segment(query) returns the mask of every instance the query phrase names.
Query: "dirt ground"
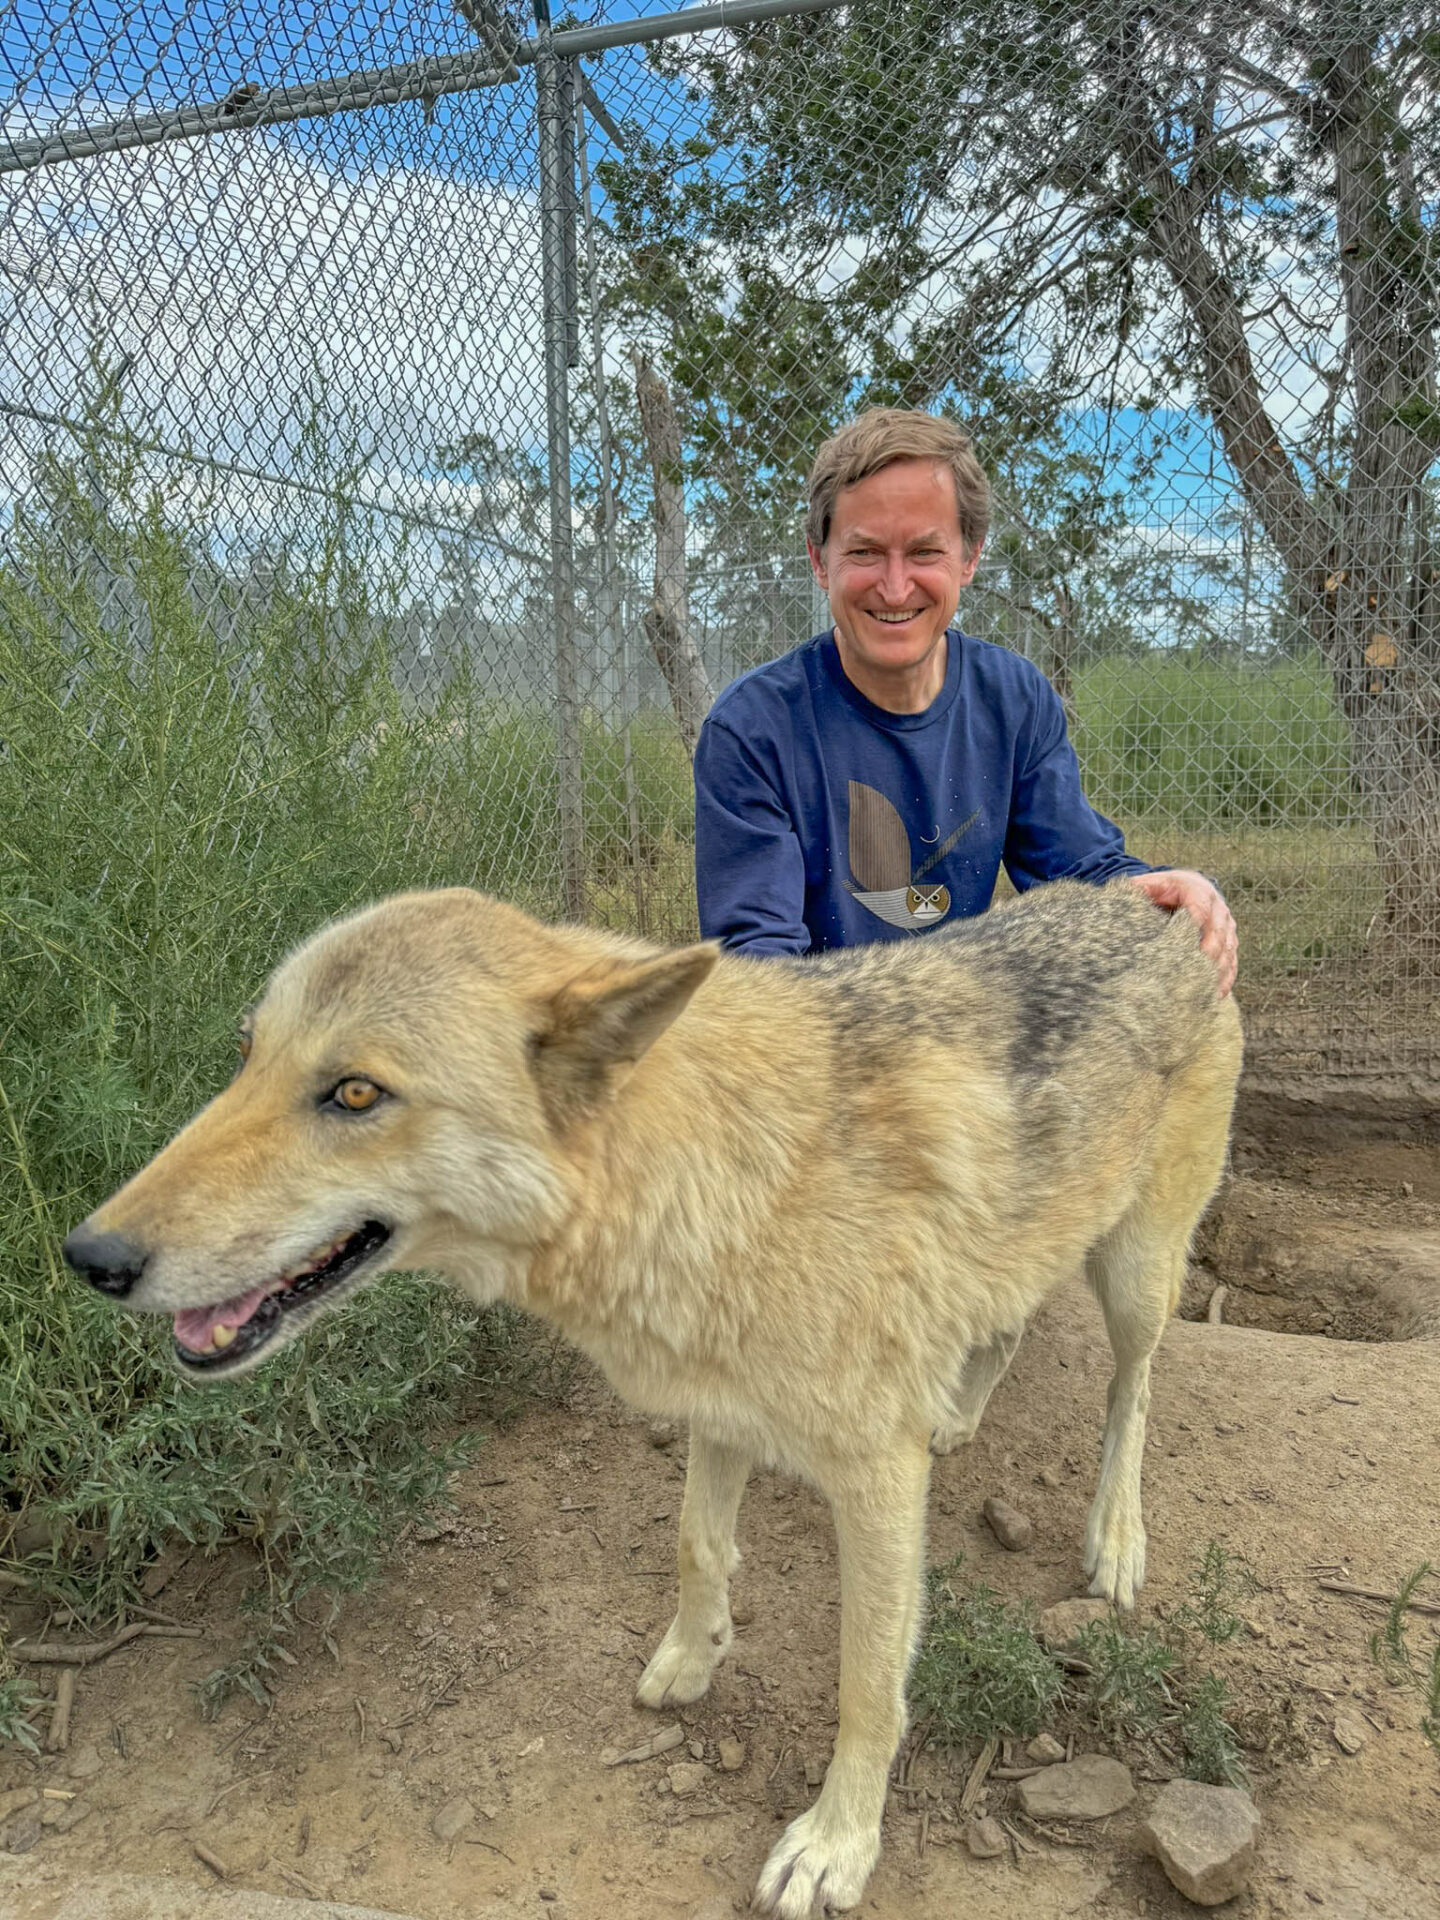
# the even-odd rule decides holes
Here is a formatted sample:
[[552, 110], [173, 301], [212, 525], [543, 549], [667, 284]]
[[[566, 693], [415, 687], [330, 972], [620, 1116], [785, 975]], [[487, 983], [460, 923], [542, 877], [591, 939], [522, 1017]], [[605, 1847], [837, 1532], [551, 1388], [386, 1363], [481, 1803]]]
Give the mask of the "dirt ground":
[[[385, 1577], [332, 1628], [299, 1639], [267, 1713], [245, 1699], [205, 1724], [189, 1687], [240, 1645], [235, 1600], [248, 1571], [241, 1557], [181, 1565], [153, 1604], [204, 1637], [143, 1639], [80, 1675], [70, 1753], [38, 1761], [0, 1754], [0, 1790], [44, 1783], [76, 1794], [91, 1811], [70, 1833], [48, 1830], [0, 1910], [15, 1920], [47, 1920], [68, 1880], [99, 1871], [167, 1873], [197, 1889], [218, 1885], [196, 1843], [225, 1867], [235, 1914], [259, 1891], [341, 1900], [435, 1920], [617, 1916], [719, 1920], [741, 1909], [781, 1824], [810, 1801], [834, 1733], [838, 1600], [831, 1527], [809, 1489], [759, 1474], [741, 1512], [736, 1645], [705, 1700], [681, 1712], [686, 1746], [644, 1763], [606, 1767], [601, 1752], [643, 1741], [658, 1723], [631, 1703], [634, 1681], [669, 1620], [685, 1438], [654, 1434], [582, 1368], [561, 1406], [539, 1406], [494, 1435], [455, 1485], [455, 1513], [404, 1538]], [[1440, 1760], [1421, 1737], [1418, 1699], [1386, 1684], [1366, 1648], [1384, 1607], [1324, 1588], [1327, 1578], [1387, 1592], [1423, 1558], [1440, 1562], [1440, 1339], [1440, 1224], [1440, 1127], [1369, 1130], [1272, 1110], [1242, 1120], [1231, 1177], [1203, 1233], [1184, 1308], [1157, 1360], [1146, 1475], [1151, 1552], [1142, 1621], [1177, 1603], [1208, 1540], [1243, 1554], [1261, 1581], [1238, 1640], [1211, 1657], [1235, 1696], [1264, 1834], [1253, 1888], [1226, 1910], [1256, 1919], [1431, 1920], [1440, 1912]], [[1059, 1294], [1029, 1334], [972, 1447], [936, 1464], [931, 1503], [931, 1560], [964, 1551], [972, 1575], [1042, 1605], [1083, 1591], [1079, 1546], [1094, 1479], [1108, 1365], [1097, 1310], [1077, 1286]], [[945, 1916], [1193, 1914], [1139, 1847], [1136, 1832], [1163, 1770], [1139, 1767], [1136, 1806], [1096, 1827], [1047, 1832], [1014, 1818], [1010, 1784], [991, 1780], [987, 1804], [1015, 1828], [1009, 1856], [972, 1860], [954, 1812], [971, 1756], [919, 1750], [886, 1815], [885, 1851], [862, 1910], [908, 1920]], [[986, 1495], [1002, 1494], [1035, 1520], [1034, 1546], [1005, 1554], [979, 1516]], [[471, 1802], [473, 1822], [444, 1842], [431, 1821], [458, 1794]], [[694, 1791], [676, 1795], [667, 1768], [690, 1757], [710, 1764]], [[1342, 1710], [1364, 1731], [1360, 1752], [1343, 1752], [1331, 1728]], [[1412, 1641], [1427, 1651], [1440, 1619], [1413, 1614]], [[739, 1767], [718, 1765], [721, 1740], [744, 1746]], [[41, 1625], [10, 1605], [15, 1632]], [[1221, 1284], [1223, 1324], [1205, 1317]]]

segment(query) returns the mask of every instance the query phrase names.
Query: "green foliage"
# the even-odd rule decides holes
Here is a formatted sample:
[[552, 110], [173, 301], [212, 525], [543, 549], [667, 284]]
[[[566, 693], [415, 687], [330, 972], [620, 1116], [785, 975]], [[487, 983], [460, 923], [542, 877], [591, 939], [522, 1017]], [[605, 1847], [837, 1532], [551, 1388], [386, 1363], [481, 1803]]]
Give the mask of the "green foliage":
[[963, 1559], [959, 1557], [927, 1574], [929, 1617], [925, 1640], [911, 1675], [910, 1694], [915, 1710], [932, 1721], [937, 1738], [948, 1744], [1006, 1734], [1031, 1736], [1040, 1731], [1063, 1686], [1061, 1669], [1036, 1641], [1031, 1609], [1008, 1603], [983, 1586], [965, 1591], [956, 1585]]
[[1095, 659], [1078, 670], [1075, 688], [1075, 741], [1091, 801], [1101, 812], [1162, 817], [1188, 827], [1347, 822], [1353, 813], [1346, 726], [1333, 698], [1324, 664], [1314, 657], [1252, 669], [1186, 658], [1129, 656]]
[[1138, 1738], [1153, 1732], [1175, 1705], [1169, 1681], [1178, 1663], [1178, 1655], [1152, 1632], [1126, 1633], [1113, 1618], [1089, 1625], [1080, 1636], [1077, 1651], [1088, 1670], [1083, 1676], [1078, 1694], [1083, 1709], [1107, 1738]]
[[0, 1746], [15, 1745], [35, 1755], [40, 1751], [37, 1731], [29, 1716], [40, 1703], [19, 1676], [12, 1671], [0, 1648]]
[[1419, 1693], [1423, 1707], [1421, 1730], [1432, 1747], [1440, 1755], [1440, 1639], [1434, 1644], [1426, 1655], [1416, 1656], [1409, 1643], [1407, 1628], [1407, 1608], [1418, 1587], [1433, 1571], [1431, 1561], [1421, 1562], [1400, 1584], [1388, 1610], [1383, 1628], [1369, 1639], [1371, 1655], [1391, 1685], [1408, 1686]]
[[[202, 530], [144, 484], [123, 447], [95, 446], [85, 484], [53, 458], [0, 566], [0, 979], [0, 1486], [0, 1555], [36, 1592], [98, 1620], [124, 1604], [137, 1569], [173, 1534], [208, 1548], [235, 1538], [253, 1545], [262, 1618], [249, 1673], [308, 1593], [353, 1590], [378, 1564], [402, 1519], [438, 1500], [466, 1445], [443, 1438], [487, 1377], [511, 1392], [529, 1348], [505, 1316], [482, 1316], [417, 1278], [390, 1278], [253, 1377], [209, 1390], [180, 1384], [168, 1362], [168, 1328], [117, 1313], [61, 1267], [63, 1234], [159, 1147], [234, 1071], [236, 1019], [288, 947], [328, 917], [408, 885], [479, 883], [541, 910], [555, 909], [553, 732], [541, 717], [501, 706], [458, 670], [427, 706], [402, 695], [394, 663], [398, 586], [359, 541], [338, 491], [308, 540], [275, 564], [260, 593], [212, 564]], [[636, 729], [631, 772], [642, 837], [672, 838], [688, 805], [668, 736]], [[618, 743], [593, 726], [585, 738], [586, 794], [598, 867], [614, 834], [632, 849]], [[25, 1697], [0, 1674], [0, 1725], [21, 1731]], [[4, 1550], [14, 1519], [51, 1544], [20, 1559]]]
[[1226, 1681], [1212, 1672], [1204, 1672], [1192, 1684], [1182, 1708], [1180, 1726], [1186, 1777], [1210, 1784], [1242, 1787], [1248, 1782], [1236, 1737], [1227, 1717], [1232, 1705]]
[[1062, 1662], [1039, 1646], [1029, 1603], [1010, 1604], [983, 1586], [966, 1591], [959, 1585], [963, 1556], [928, 1572], [929, 1619], [911, 1678], [910, 1697], [915, 1712], [930, 1721], [935, 1737], [947, 1745], [1006, 1736], [1032, 1737], [1058, 1715], [1115, 1746], [1178, 1735], [1186, 1776], [1219, 1784], [1244, 1783], [1238, 1740], [1227, 1716], [1232, 1706], [1224, 1680], [1209, 1670], [1195, 1670], [1187, 1657], [1192, 1632], [1213, 1643], [1230, 1637], [1229, 1597], [1246, 1589], [1251, 1578], [1243, 1563], [1211, 1541], [1164, 1638], [1152, 1628], [1125, 1627], [1116, 1615], [1087, 1627]]
[[1211, 1540], [1192, 1579], [1188, 1597], [1174, 1613], [1173, 1622], [1181, 1631], [1198, 1633], [1212, 1645], [1225, 1644], [1234, 1638], [1243, 1623], [1234, 1609], [1235, 1603], [1254, 1594], [1258, 1587], [1253, 1573], [1243, 1558], [1231, 1552], [1215, 1540]]

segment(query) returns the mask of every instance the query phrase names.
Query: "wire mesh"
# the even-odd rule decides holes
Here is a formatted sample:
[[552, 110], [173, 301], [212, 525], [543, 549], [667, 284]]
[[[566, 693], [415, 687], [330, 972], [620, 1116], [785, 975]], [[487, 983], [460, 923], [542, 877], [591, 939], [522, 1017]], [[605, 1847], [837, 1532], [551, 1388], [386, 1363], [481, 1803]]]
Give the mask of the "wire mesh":
[[[997, 493], [995, 526], [959, 624], [1033, 658], [1065, 698], [1089, 793], [1142, 857], [1214, 874], [1240, 921], [1252, 1066], [1294, 1082], [1432, 1092], [1440, 1071], [1440, 560], [1436, 314], [1440, 282], [1440, 44], [1423, 8], [1394, 0], [1018, 1], [1003, 17], [968, 0], [867, 0], [684, 33], [649, 4], [580, 4], [555, 25], [552, 188], [546, 203], [538, 112], [546, 22], [499, 0], [302, 11], [201, 0], [49, 10], [22, 0], [0, 26], [11, 94], [0, 124], [0, 472], [11, 513], [3, 550], [1, 783], [30, 824], [9, 837], [13, 888], [46, 906], [153, 887], [157, 846], [178, 869], [216, 857], [277, 939], [384, 886], [471, 879], [531, 905], [681, 938], [694, 929], [688, 748], [714, 690], [828, 623], [803, 550], [804, 473], [821, 439], [871, 401], [951, 412], [968, 426]], [[116, 782], [176, 815], [168, 829], [100, 818]], [[227, 779], [212, 793], [192, 765], [220, 750]]]

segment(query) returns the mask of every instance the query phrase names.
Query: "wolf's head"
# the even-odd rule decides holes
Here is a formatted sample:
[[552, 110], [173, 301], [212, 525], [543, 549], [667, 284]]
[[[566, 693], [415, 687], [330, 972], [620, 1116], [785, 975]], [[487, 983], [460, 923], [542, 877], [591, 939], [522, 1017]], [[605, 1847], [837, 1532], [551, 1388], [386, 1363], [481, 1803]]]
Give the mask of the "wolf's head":
[[319, 933], [282, 964], [243, 1027], [238, 1075], [153, 1161], [67, 1237], [65, 1259], [93, 1285], [135, 1311], [173, 1314], [176, 1362], [186, 1377], [212, 1379], [245, 1371], [359, 1287], [394, 1267], [434, 1267], [493, 1297], [564, 1218], [569, 1190], [567, 1140], [599, 1111], [623, 1077], [681, 1010], [716, 960], [709, 946], [662, 954], [610, 937], [544, 927], [499, 901], [461, 889], [399, 896]]

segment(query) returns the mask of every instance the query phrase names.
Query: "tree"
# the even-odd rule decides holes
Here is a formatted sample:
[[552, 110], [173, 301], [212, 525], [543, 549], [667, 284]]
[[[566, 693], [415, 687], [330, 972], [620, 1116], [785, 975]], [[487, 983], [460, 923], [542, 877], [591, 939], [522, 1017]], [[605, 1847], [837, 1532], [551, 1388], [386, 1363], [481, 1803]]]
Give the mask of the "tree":
[[606, 178], [628, 276], [614, 283], [635, 324], [669, 331], [656, 349], [693, 402], [692, 462], [714, 498], [794, 496], [793, 446], [864, 396], [963, 411], [993, 468], [1029, 450], [1053, 463], [1015, 518], [1032, 569], [1055, 528], [1107, 494], [1075, 461], [1075, 423], [1091, 410], [1206, 415], [1239, 492], [1276, 554], [1290, 612], [1323, 656], [1351, 732], [1353, 777], [1371, 812], [1392, 931], [1431, 949], [1440, 936], [1440, 572], [1425, 484], [1440, 451], [1435, 322], [1440, 299], [1440, 35], [1410, 0], [1018, 0], [1000, 15], [979, 0], [898, 0], [738, 31], [728, 42], [672, 43], [655, 59], [689, 84], [697, 124], [685, 142], [644, 152]]

